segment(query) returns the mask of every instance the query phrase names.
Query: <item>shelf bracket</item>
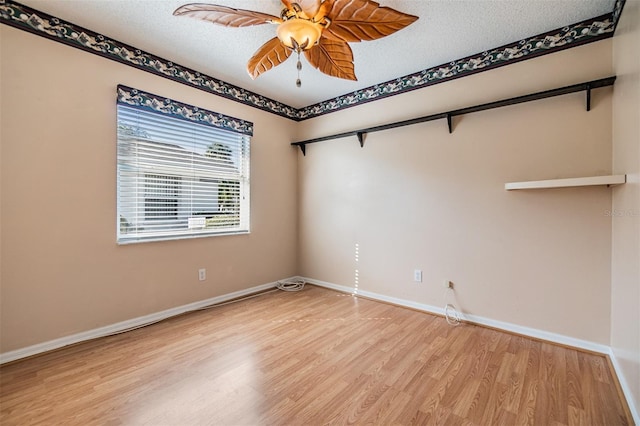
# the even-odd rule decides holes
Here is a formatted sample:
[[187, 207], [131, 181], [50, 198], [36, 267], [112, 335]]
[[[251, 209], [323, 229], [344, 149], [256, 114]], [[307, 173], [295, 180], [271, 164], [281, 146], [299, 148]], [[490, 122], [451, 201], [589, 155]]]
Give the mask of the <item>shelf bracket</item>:
[[587, 83], [586, 88], [586, 110], [587, 112], [590, 111], [591, 107], [591, 84], [589, 83]]
[[448, 129], [450, 134], [452, 134], [452, 115], [449, 113], [446, 114]]
[[365, 132], [357, 132], [356, 135], [362, 149], [363, 145], [364, 147], [364, 138], [366, 134]]
[[305, 155], [306, 157], [306, 144], [299, 144], [298, 146], [300, 149], [304, 157]]

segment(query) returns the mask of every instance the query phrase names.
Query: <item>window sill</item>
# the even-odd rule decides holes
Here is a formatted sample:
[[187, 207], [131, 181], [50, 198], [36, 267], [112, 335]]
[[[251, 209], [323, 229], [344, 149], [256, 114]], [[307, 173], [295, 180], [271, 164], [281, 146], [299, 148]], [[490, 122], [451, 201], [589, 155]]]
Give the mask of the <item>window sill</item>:
[[179, 235], [163, 236], [157, 236], [143, 237], [119, 239], [117, 241], [117, 245], [127, 245], [140, 243], [178, 240], [197, 239], [203, 238], [224, 236], [243, 235], [251, 234], [247, 229], [246, 231], [234, 231], [210, 233], [204, 232], [200, 234]]

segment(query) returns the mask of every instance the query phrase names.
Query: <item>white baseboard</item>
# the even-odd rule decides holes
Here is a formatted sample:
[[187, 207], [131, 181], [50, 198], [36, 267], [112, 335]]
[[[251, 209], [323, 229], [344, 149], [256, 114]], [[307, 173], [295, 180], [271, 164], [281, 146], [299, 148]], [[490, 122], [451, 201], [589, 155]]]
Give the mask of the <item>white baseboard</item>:
[[640, 425], [640, 414], [637, 407], [634, 403], [635, 401], [632, 393], [627, 381], [626, 381], [624, 373], [620, 364], [617, 358], [614, 350], [610, 347], [609, 356], [612, 364], [626, 400], [636, 425]]
[[[496, 320], [475, 315], [460, 313], [462, 319], [469, 322], [494, 328], [534, 338], [603, 354], [610, 354], [610, 350], [609, 346], [554, 333]], [[357, 290], [357, 294], [365, 297], [402, 306], [440, 315], [444, 315], [444, 308], [403, 299], [396, 298], [367, 291]], [[304, 277], [298, 277], [309, 283], [343, 292], [355, 294], [353, 288]]]
[[56, 339], [19, 349], [0, 354], [0, 365], [9, 362], [57, 349], [70, 345], [93, 339], [110, 335], [130, 329], [142, 326], [211, 305], [219, 303], [275, 287], [277, 282], [272, 282], [227, 294], [188, 304], [113, 324]]
[[[640, 417], [631, 392], [619, 363], [612, 349], [608, 346], [567, 336], [536, 329], [474, 315], [466, 314], [461, 314], [462, 319], [469, 322], [490, 327], [563, 345], [598, 353], [609, 356], [630, 410], [636, 424], [640, 425]], [[430, 305], [418, 303], [410, 300], [400, 299], [362, 290], [357, 290], [353, 287], [349, 287], [305, 277], [296, 277], [311, 284], [376, 300], [440, 315], [444, 315], [444, 309]]]

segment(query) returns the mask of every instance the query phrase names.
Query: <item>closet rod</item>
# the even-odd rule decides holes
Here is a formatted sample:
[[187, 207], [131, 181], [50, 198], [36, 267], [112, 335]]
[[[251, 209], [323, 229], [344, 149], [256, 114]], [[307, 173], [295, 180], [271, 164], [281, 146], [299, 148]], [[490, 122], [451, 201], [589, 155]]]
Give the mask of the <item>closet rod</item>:
[[487, 103], [416, 118], [358, 130], [350, 131], [332, 135], [301, 141], [291, 143], [292, 146], [298, 146], [304, 155], [306, 155], [306, 144], [321, 142], [351, 136], [357, 136], [359, 142], [362, 148], [364, 144], [364, 136], [369, 133], [426, 122], [446, 118], [450, 134], [452, 131], [452, 117], [521, 103], [583, 91], [586, 91], [586, 109], [588, 112], [591, 108], [591, 90], [599, 87], [612, 86], [616, 80], [616, 76], [605, 78], [558, 88], [535, 93]]

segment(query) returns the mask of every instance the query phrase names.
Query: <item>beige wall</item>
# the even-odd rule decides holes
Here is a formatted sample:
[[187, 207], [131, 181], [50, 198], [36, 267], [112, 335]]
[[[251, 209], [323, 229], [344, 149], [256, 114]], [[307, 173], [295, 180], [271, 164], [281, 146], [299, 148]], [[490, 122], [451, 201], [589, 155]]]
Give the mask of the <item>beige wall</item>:
[[[299, 217], [300, 273], [307, 277], [353, 288], [358, 270], [358, 289], [429, 305], [444, 306], [442, 280], [454, 281], [458, 307], [466, 313], [607, 345], [610, 335], [611, 218], [605, 215], [611, 208], [611, 189], [600, 187], [506, 192], [504, 182], [610, 174], [611, 170], [611, 87], [594, 91], [592, 112], [585, 112], [584, 92], [454, 118], [454, 132], [450, 136], [444, 120], [369, 134], [362, 150], [355, 138], [308, 145], [306, 158], [299, 154]], [[299, 140], [425, 115], [611, 75], [611, 40], [607, 40], [549, 55], [303, 122], [297, 135]], [[423, 269], [423, 283], [413, 283], [413, 269]], [[355, 260], [356, 244], [360, 255]]]
[[[1, 24], [0, 29], [2, 58], [1, 191], [1, 334], [0, 352], [5, 352], [91, 329], [292, 276], [296, 273], [296, 153], [289, 145], [293, 128], [291, 121], [83, 52]], [[117, 246], [116, 241], [116, 86], [120, 83], [253, 122], [255, 126], [252, 148], [251, 176], [252, 230], [251, 235], [218, 237]], [[197, 280], [197, 268], [207, 268], [207, 279], [204, 283]]]
[[[0, 222], [0, 353], [276, 280], [296, 274], [353, 287], [358, 269], [358, 289], [441, 307], [443, 279], [455, 281], [458, 307], [470, 314], [604, 344], [612, 343], [637, 395], [638, 325], [629, 325], [625, 313], [638, 311], [638, 240], [628, 236], [637, 231], [637, 221], [613, 219], [613, 269], [611, 220], [612, 190], [604, 187], [510, 192], [503, 191], [504, 182], [606, 174], [612, 171], [612, 88], [595, 90], [592, 112], [584, 112], [584, 94], [576, 94], [455, 118], [453, 135], [448, 134], [444, 120], [368, 135], [363, 150], [354, 138], [310, 145], [304, 158], [288, 142], [389, 122], [612, 75], [612, 40], [602, 41], [309, 120], [298, 124], [6, 26], [0, 26], [1, 119], [0, 148], [1, 197]], [[255, 136], [252, 141], [252, 231], [251, 235], [116, 246], [115, 240], [115, 85], [124, 84], [255, 122]], [[631, 76], [618, 82], [614, 97], [614, 171], [638, 174], [637, 118], [624, 118], [638, 109], [637, 55], [630, 54], [637, 45], [637, 2], [628, 2], [619, 31], [632, 35], [616, 37], [616, 72], [626, 69]], [[628, 185], [613, 190], [614, 208], [638, 209], [638, 186]], [[412, 273], [416, 267], [424, 271], [423, 284], [412, 283]], [[197, 268], [209, 270], [206, 283], [197, 282]]]
[[[617, 29], [613, 47], [613, 64], [617, 77], [613, 100], [613, 168], [615, 173], [627, 173], [627, 184], [613, 190], [612, 249], [611, 345], [616, 360], [636, 407], [640, 407], [640, 54], [640, 1], [627, 1]], [[636, 420], [640, 417], [636, 411]]]

